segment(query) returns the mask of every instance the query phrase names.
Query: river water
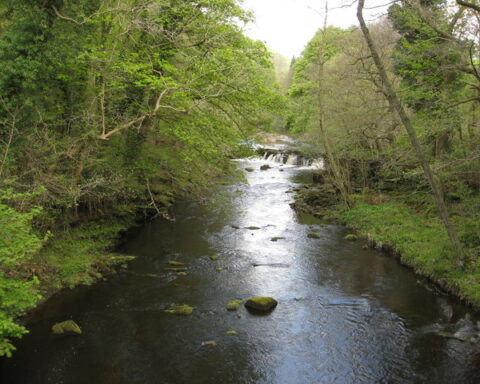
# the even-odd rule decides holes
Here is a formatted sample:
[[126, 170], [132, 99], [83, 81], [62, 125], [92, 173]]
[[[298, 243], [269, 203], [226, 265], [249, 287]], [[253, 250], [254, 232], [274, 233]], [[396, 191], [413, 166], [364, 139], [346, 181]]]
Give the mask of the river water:
[[[362, 249], [363, 241], [354, 242], [343, 240], [348, 230], [340, 226], [326, 225], [307, 215], [297, 215], [289, 206], [293, 195], [287, 191], [309, 176], [308, 170], [276, 164], [272, 169], [260, 171], [261, 160], [241, 160], [239, 168], [252, 167], [256, 170], [246, 174], [249, 183], [229, 185], [215, 196], [216, 204], [206, 206], [190, 202], [175, 206], [175, 222], [159, 220], [146, 225], [127, 241], [121, 251], [138, 256], [128, 270], [106, 281], [57, 294], [32, 314], [28, 320], [31, 333], [18, 343], [18, 349], [13, 358], [4, 360], [1, 366], [1, 383], [18, 384], [211, 383], [299, 383], [480, 383], [480, 344], [445, 336], [476, 325], [479, 317], [459, 302], [435, 292], [431, 286], [389, 257], [372, 250]], [[274, 311], [264, 316], [251, 314], [242, 306], [236, 313], [225, 310], [229, 300], [260, 296], [274, 296], [280, 302]], [[57, 338], [50, 334], [52, 323], [72, 318], [82, 327], [83, 335]], [[195, 309], [191, 316], [176, 316], [164, 311], [171, 303], [192, 305]], [[181, 277], [167, 270], [169, 259], [185, 262], [189, 273]], [[308, 238], [312, 231], [318, 233], [319, 239]], [[207, 341], [215, 341], [216, 345], [201, 345]], [[215, 261], [209, 259], [213, 254], [221, 257]], [[236, 331], [238, 335], [227, 335], [230, 330]]]

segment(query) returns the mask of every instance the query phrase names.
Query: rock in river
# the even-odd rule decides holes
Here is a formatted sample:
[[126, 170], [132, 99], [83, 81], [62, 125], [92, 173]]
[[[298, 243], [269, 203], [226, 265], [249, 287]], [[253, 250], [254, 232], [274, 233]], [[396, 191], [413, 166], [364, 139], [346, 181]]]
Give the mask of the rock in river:
[[81, 328], [72, 320], [68, 320], [63, 322], [57, 323], [52, 326], [52, 332], [56, 335], [81, 335], [82, 333]]
[[266, 312], [271, 310], [276, 307], [278, 303], [274, 298], [270, 297], [253, 297], [249, 299], [248, 299], [245, 305], [246, 308], [256, 310], [254, 311]]

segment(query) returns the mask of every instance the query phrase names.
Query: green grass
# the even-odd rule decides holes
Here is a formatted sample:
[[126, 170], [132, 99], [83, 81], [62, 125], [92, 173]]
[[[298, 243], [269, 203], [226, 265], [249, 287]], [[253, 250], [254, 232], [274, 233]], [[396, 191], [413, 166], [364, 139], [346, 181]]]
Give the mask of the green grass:
[[408, 199], [397, 196], [389, 201], [384, 203], [372, 205], [367, 203], [361, 198], [353, 208], [349, 210], [330, 211], [329, 215], [336, 217], [349, 226], [365, 236], [369, 234], [377, 242], [381, 241], [390, 245], [399, 253], [403, 263], [412, 267], [417, 273], [429, 277], [435, 281], [443, 283], [449, 290], [467, 301], [477, 308], [480, 308], [480, 263], [478, 229], [479, 222], [478, 197], [466, 199], [450, 209], [454, 214], [454, 221], [467, 253], [466, 264], [464, 268], [458, 268], [459, 260], [453, 251], [445, 230], [440, 220], [433, 216], [432, 210], [419, 209], [412, 201], [411, 194]]
[[44, 276], [42, 287], [45, 290], [56, 289], [64, 287], [72, 287], [82, 284], [90, 284], [107, 272], [115, 265], [119, 264], [131, 259], [131, 257], [110, 252], [118, 239], [118, 234], [123, 230], [129, 227], [132, 223], [111, 219], [107, 221], [88, 222], [71, 229], [67, 232], [57, 234], [52, 240], [42, 251], [39, 256], [42, 264], [47, 272]]

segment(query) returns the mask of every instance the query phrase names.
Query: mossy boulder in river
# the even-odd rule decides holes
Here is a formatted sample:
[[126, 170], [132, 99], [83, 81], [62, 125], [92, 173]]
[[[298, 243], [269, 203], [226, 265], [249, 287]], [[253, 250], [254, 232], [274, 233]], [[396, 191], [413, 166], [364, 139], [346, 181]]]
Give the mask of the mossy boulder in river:
[[51, 329], [52, 329], [53, 334], [58, 335], [81, 335], [82, 333], [81, 328], [72, 320], [68, 320], [66, 321], [54, 324]]
[[226, 307], [228, 311], [235, 311], [239, 309], [242, 302], [242, 300], [233, 300], [229, 302]]
[[270, 297], [253, 297], [249, 299], [248, 299], [244, 306], [247, 308], [256, 311], [265, 312], [269, 311], [276, 307], [278, 303], [274, 298]]
[[249, 167], [244, 169], [248, 172], [254, 172], [254, 168], [251, 168]]
[[218, 255], [214, 255], [210, 256], [210, 258], [212, 261], [216, 261], [220, 259], [220, 256]]
[[358, 238], [358, 236], [354, 234], [349, 234], [345, 236], [345, 239], [351, 241], [356, 241]]
[[320, 235], [316, 233], [312, 233], [314, 232], [310, 233], [306, 236], [309, 238], [314, 239], [320, 239]]

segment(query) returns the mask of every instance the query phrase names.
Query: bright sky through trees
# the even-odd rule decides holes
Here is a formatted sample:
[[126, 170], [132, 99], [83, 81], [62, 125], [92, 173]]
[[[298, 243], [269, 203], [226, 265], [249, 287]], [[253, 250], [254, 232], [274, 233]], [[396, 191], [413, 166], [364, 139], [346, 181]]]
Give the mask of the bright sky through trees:
[[[267, 46], [273, 50], [289, 57], [299, 55], [308, 41], [312, 38], [317, 29], [321, 27], [323, 23], [325, 0], [244, 0], [243, 7], [253, 11], [256, 19], [255, 23], [248, 26], [246, 32], [251, 37], [266, 42]], [[357, 25], [356, 12], [356, 3], [351, 0], [329, 0], [329, 7], [328, 24], [340, 27], [346, 28], [352, 25]], [[384, 13], [387, 7], [365, 9], [365, 15], [372, 20]], [[390, 3], [389, 0], [371, 0], [367, 2], [366, 8]]]

